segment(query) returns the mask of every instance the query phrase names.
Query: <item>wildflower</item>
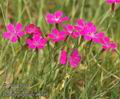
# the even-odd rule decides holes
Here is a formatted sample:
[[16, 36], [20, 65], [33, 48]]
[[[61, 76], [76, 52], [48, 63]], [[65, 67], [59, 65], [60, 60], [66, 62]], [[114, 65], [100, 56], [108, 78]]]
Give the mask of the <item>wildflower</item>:
[[78, 50], [76, 48], [72, 53], [69, 58], [70, 64], [72, 68], [76, 68], [79, 64], [81, 60], [81, 56], [79, 54]]
[[80, 36], [81, 35], [86, 24], [84, 20], [83, 19], [79, 19], [78, 21], [77, 19], [77, 25], [74, 26], [75, 30], [72, 35], [73, 38], [76, 38]]
[[109, 37], [105, 37], [103, 38], [102, 38], [100, 43], [102, 46], [103, 50], [111, 50], [109, 49], [115, 50], [117, 47], [116, 43], [112, 42], [111, 42]]
[[29, 48], [34, 49], [40, 49], [44, 48], [46, 43], [47, 43], [47, 40], [43, 38], [39, 35], [35, 35], [31, 38], [33, 39], [27, 39], [27, 43], [29, 47]]
[[56, 24], [61, 23], [68, 20], [69, 18], [67, 16], [63, 17], [63, 12], [61, 11], [56, 11], [54, 14], [48, 13], [46, 17], [46, 21], [50, 24]]
[[55, 27], [52, 31], [52, 33], [48, 34], [48, 37], [52, 39], [54, 43], [55, 42], [58, 42], [64, 40], [65, 40], [66, 36], [66, 32], [64, 31], [58, 31]]
[[97, 33], [91, 32], [89, 33], [84, 36], [85, 40], [90, 41], [92, 40], [93, 42], [98, 43], [99, 43], [102, 38], [104, 37], [104, 33], [102, 32]]
[[67, 52], [65, 50], [61, 50], [60, 57], [60, 64], [61, 64], [65, 65], [67, 61]]
[[[81, 33], [82, 36], [84, 36], [85, 40], [89, 40], [90, 38], [89, 37], [94, 35], [95, 34], [97, 30], [95, 25], [91, 22], [90, 22], [86, 24], [82, 32]], [[88, 37], [88, 38], [87, 39], [87, 37]]]
[[91, 40], [92, 38], [93, 42], [98, 43], [100, 43], [102, 38], [106, 37], [104, 36], [106, 35], [102, 32], [101, 32], [94, 34], [94, 36], [92, 36]]
[[72, 37], [73, 38], [77, 38], [79, 36], [79, 32], [76, 31], [74, 26], [69, 24], [64, 27], [64, 28], [66, 32], [67, 35]]
[[14, 25], [10, 23], [11, 24], [9, 24], [6, 26], [7, 30], [8, 31], [3, 33], [3, 37], [10, 40], [10, 41], [14, 43], [18, 41], [18, 39], [20, 39], [24, 34], [24, 32], [22, 30], [22, 24], [21, 23], [17, 23], [15, 27]]
[[116, 50], [117, 46], [118, 45], [114, 42], [111, 42], [111, 48], [113, 51]]
[[31, 34], [40, 34], [41, 36], [42, 33], [40, 29], [40, 28], [33, 24], [28, 24], [30, 25], [26, 26], [25, 31], [26, 29], [26, 33]]
[[72, 34], [74, 31], [74, 26], [70, 24], [66, 25], [65, 24], [64, 28], [67, 34], [68, 35], [72, 35]]

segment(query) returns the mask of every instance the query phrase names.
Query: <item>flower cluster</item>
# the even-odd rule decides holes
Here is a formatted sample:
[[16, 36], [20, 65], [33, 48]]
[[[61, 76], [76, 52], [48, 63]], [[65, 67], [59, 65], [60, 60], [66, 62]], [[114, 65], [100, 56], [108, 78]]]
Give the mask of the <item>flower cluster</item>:
[[46, 43], [47, 43], [47, 40], [44, 38], [43, 38], [41, 34], [43, 33], [41, 32], [40, 28], [33, 24], [28, 24], [30, 25], [26, 26], [25, 31], [24, 33], [22, 29], [22, 24], [21, 23], [17, 23], [17, 24], [15, 27], [13, 24], [9, 24], [6, 26], [7, 30], [8, 31], [3, 33], [3, 37], [10, 40], [10, 41], [14, 43], [21, 40], [20, 39], [20, 38], [25, 35], [29, 35], [27, 39], [26, 40], [26, 44], [27, 44], [29, 48], [34, 49], [39, 49], [44, 48]]
[[[48, 12], [45, 18], [48, 24], [53, 24], [53, 29], [52, 27], [51, 33], [47, 34], [47, 37], [43, 37], [42, 35], [42, 31], [41, 31], [40, 27], [39, 27], [34, 24], [30, 24], [24, 27], [26, 28], [23, 31], [22, 25], [21, 23], [17, 23], [17, 24], [15, 27], [13, 24], [9, 24], [6, 26], [7, 30], [7, 32], [4, 32], [3, 35], [4, 38], [9, 40], [14, 43], [18, 41], [20, 41], [21, 38], [26, 35], [26, 45], [31, 49], [43, 49], [45, 46], [48, 40], [52, 40], [53, 43], [59, 43], [60, 41], [67, 42], [68, 37], [72, 37], [73, 39], [77, 39], [80, 37], [81, 37], [86, 41], [100, 44], [101, 45], [103, 50], [115, 50], [117, 47], [116, 43], [110, 40], [110, 38], [106, 36], [104, 32], [98, 32], [96, 26], [91, 22], [87, 22], [83, 19], [80, 19], [76, 20], [75, 24], [63, 24], [64, 22], [69, 20], [70, 19], [66, 16], [63, 16], [63, 12], [61, 11], [57, 11], [53, 14], [49, 13]], [[73, 51], [69, 54], [71, 55], [67, 55], [67, 50], [63, 49], [66, 47], [64, 46], [63, 45], [60, 55], [60, 64], [66, 65], [64, 64], [69, 63], [72, 68], [75, 68], [80, 65], [79, 64], [81, 61], [81, 57], [77, 48], [73, 48]], [[61, 28], [60, 29], [57, 27], [61, 26]]]
[[115, 42], [111, 41], [109, 37], [106, 36], [104, 32], [97, 32], [97, 29], [95, 25], [91, 22], [86, 22], [82, 19], [78, 19], [80, 20], [77, 20], [75, 25], [68, 24], [63, 26], [63, 30], [61, 30], [61, 31], [56, 28], [53, 28], [52, 32], [49, 34], [48, 35], [49, 38], [52, 39], [53, 42], [65, 41], [66, 37], [71, 36], [73, 38], [77, 39], [77, 38], [82, 36], [84, 39], [84, 40], [88, 41], [92, 41], [92, 42], [100, 44], [104, 50], [115, 50], [117, 46]]

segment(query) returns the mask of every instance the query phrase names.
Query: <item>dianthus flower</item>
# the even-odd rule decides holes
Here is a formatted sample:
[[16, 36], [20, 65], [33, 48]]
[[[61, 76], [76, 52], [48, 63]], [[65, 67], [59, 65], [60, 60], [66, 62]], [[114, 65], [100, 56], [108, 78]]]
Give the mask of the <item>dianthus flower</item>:
[[70, 24], [66, 25], [65, 24], [64, 28], [66, 32], [67, 35], [72, 35], [72, 34], [74, 31], [74, 26]]
[[57, 11], [53, 14], [49, 13], [47, 13], [46, 17], [46, 21], [50, 24], [56, 24], [61, 23], [65, 21], [69, 20], [69, 18], [67, 16], [63, 17], [63, 12], [61, 11]]
[[37, 26], [33, 24], [28, 24], [30, 25], [27, 25], [25, 29], [27, 34], [40, 34], [41, 36], [41, 32], [42, 33], [40, 28]]
[[86, 24], [86, 23], [83, 19], [79, 19], [78, 21], [77, 19], [77, 25], [74, 26], [75, 30], [72, 35], [73, 38], [77, 38], [77, 37], [81, 36], [81, 35]]
[[117, 44], [113, 42], [111, 42], [109, 37], [105, 37], [101, 39], [100, 43], [102, 46], [103, 50], [111, 50], [109, 49], [114, 50], [117, 48]]
[[95, 25], [91, 22], [88, 22], [84, 27], [83, 31], [81, 33], [82, 36], [93, 35], [95, 33], [96, 33], [97, 30]]
[[27, 41], [26, 41], [28, 45], [29, 48], [34, 49], [43, 49], [44, 48], [46, 43], [47, 43], [47, 40], [43, 38], [39, 35], [35, 35], [31, 38], [33, 39], [27, 39]]
[[79, 65], [81, 60], [81, 56], [79, 54], [78, 49], [75, 49], [71, 54], [69, 58], [70, 64], [71, 67], [74, 68], [78, 67], [78, 65]]
[[52, 33], [48, 34], [48, 37], [52, 39], [54, 43], [55, 42], [58, 42], [64, 40], [65, 40], [66, 36], [66, 32], [64, 31], [58, 31], [58, 29], [54, 28], [52, 31]]
[[6, 26], [7, 30], [8, 31], [3, 33], [3, 37], [10, 40], [12, 43], [13, 41], [13, 43], [18, 41], [18, 39], [20, 39], [24, 34], [23, 30], [22, 29], [22, 24], [21, 23], [17, 23], [17, 25], [15, 27], [14, 25], [10, 23], [11, 24], [9, 24]]

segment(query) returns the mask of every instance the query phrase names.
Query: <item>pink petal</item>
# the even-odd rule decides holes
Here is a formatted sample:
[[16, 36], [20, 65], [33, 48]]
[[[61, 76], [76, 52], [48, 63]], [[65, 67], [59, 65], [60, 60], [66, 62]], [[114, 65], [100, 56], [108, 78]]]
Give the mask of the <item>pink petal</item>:
[[8, 39], [9, 37], [10, 39], [11, 34], [8, 32], [4, 32], [3, 35], [3, 37]]
[[21, 31], [21, 33], [20, 31], [17, 35], [18, 37], [22, 37], [24, 34], [25, 33]]
[[40, 48], [40, 49], [45, 47], [45, 45], [47, 42], [47, 40], [46, 39], [42, 39], [40, 44], [39, 44], [38, 48]]
[[39, 27], [36, 27], [34, 32], [36, 33], [34, 34], [38, 34], [41, 35], [42, 33]]
[[25, 29], [27, 33], [31, 33], [30, 34], [34, 32], [35, 28], [35, 25], [33, 24], [28, 24], [30, 25], [26, 26], [26, 29]]
[[27, 39], [26, 42], [27, 43], [29, 48], [33, 49], [37, 48], [33, 45], [33, 43], [31, 39]]
[[69, 24], [65, 26], [65, 30], [70, 34], [72, 34], [72, 33], [74, 29], [75, 28], [71, 25]]
[[58, 18], [62, 17], [63, 13], [62, 11], [56, 11], [55, 14], [56, 18]]
[[53, 24], [54, 24], [54, 20], [52, 19], [54, 19], [54, 15], [50, 13], [47, 13], [46, 18], [45, 18], [48, 23]]
[[16, 37], [12, 37], [11, 40], [13, 43], [17, 42], [18, 38], [15, 36]]
[[14, 25], [10, 23], [6, 26], [7, 30], [8, 31], [12, 33], [16, 32], [15, 31]]
[[70, 19], [68, 18], [70, 17], [66, 16], [60, 20], [62, 21], [60, 22], [68, 21]]
[[70, 61], [69, 59], [71, 67], [74, 68], [78, 67], [79, 64], [81, 60], [81, 58], [77, 49], [75, 49], [70, 56]]
[[65, 65], [67, 61], [67, 52], [64, 50], [62, 50], [60, 54], [60, 64], [61, 64]]
[[52, 33], [59, 34], [59, 33], [58, 29], [54, 28], [52, 31]]
[[73, 32], [72, 35], [73, 38], [78, 38], [80, 35], [80, 33], [78, 32]]
[[84, 19], [78, 19], [77, 22], [78, 25], [85, 25], [85, 23]]
[[111, 43], [111, 47], [113, 51], [114, 50], [117, 48], [117, 44], [115, 43]]
[[89, 36], [85, 35], [84, 38], [85, 40], [90, 41], [92, 38]]
[[48, 34], [48, 37], [52, 39], [56, 38], [55, 34], [51, 33], [52, 34]]
[[100, 32], [96, 34], [97, 37], [102, 38], [106, 35], [102, 32]]
[[22, 30], [22, 24], [21, 23], [17, 23], [16, 27], [16, 31], [19, 32], [23, 31]]

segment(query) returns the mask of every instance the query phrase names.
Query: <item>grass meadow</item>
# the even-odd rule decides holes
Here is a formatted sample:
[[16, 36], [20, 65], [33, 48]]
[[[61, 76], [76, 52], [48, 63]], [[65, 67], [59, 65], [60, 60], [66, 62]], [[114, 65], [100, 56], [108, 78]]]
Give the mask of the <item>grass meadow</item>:
[[[0, 99], [120, 99], [120, 5], [116, 3], [115, 11], [111, 11], [111, 5], [107, 4], [105, 0], [0, 0]], [[25, 42], [24, 41], [24, 36], [20, 43], [16, 42], [17, 43], [12, 43], [8, 40], [3, 38], [2, 34], [6, 31], [6, 25], [9, 23], [17, 24], [15, 23], [20, 22], [23, 24], [23, 27], [28, 24], [33, 23], [40, 27], [42, 31], [44, 38], [51, 30], [53, 25], [48, 24], [45, 20], [45, 16], [47, 12], [53, 13], [58, 10], [61, 10], [67, 17], [68, 15], [70, 19], [69, 23], [73, 24], [76, 19], [82, 18], [88, 21], [93, 22], [96, 26], [98, 31], [103, 31], [110, 38], [117, 43], [117, 49], [115, 52], [111, 51], [106, 51], [100, 54], [101, 47], [97, 44], [92, 43], [90, 47], [87, 42], [84, 40], [80, 46], [74, 45], [78, 48], [81, 55], [81, 62], [77, 69], [70, 68], [69, 64], [63, 65], [59, 64], [59, 53], [64, 43], [60, 42], [56, 47], [54, 43], [47, 45], [44, 49], [36, 51], [27, 48], [23, 46]], [[66, 46], [70, 49], [73, 47], [69, 45], [70, 41]], [[71, 41], [76, 43], [77, 41], [71, 38]]]

